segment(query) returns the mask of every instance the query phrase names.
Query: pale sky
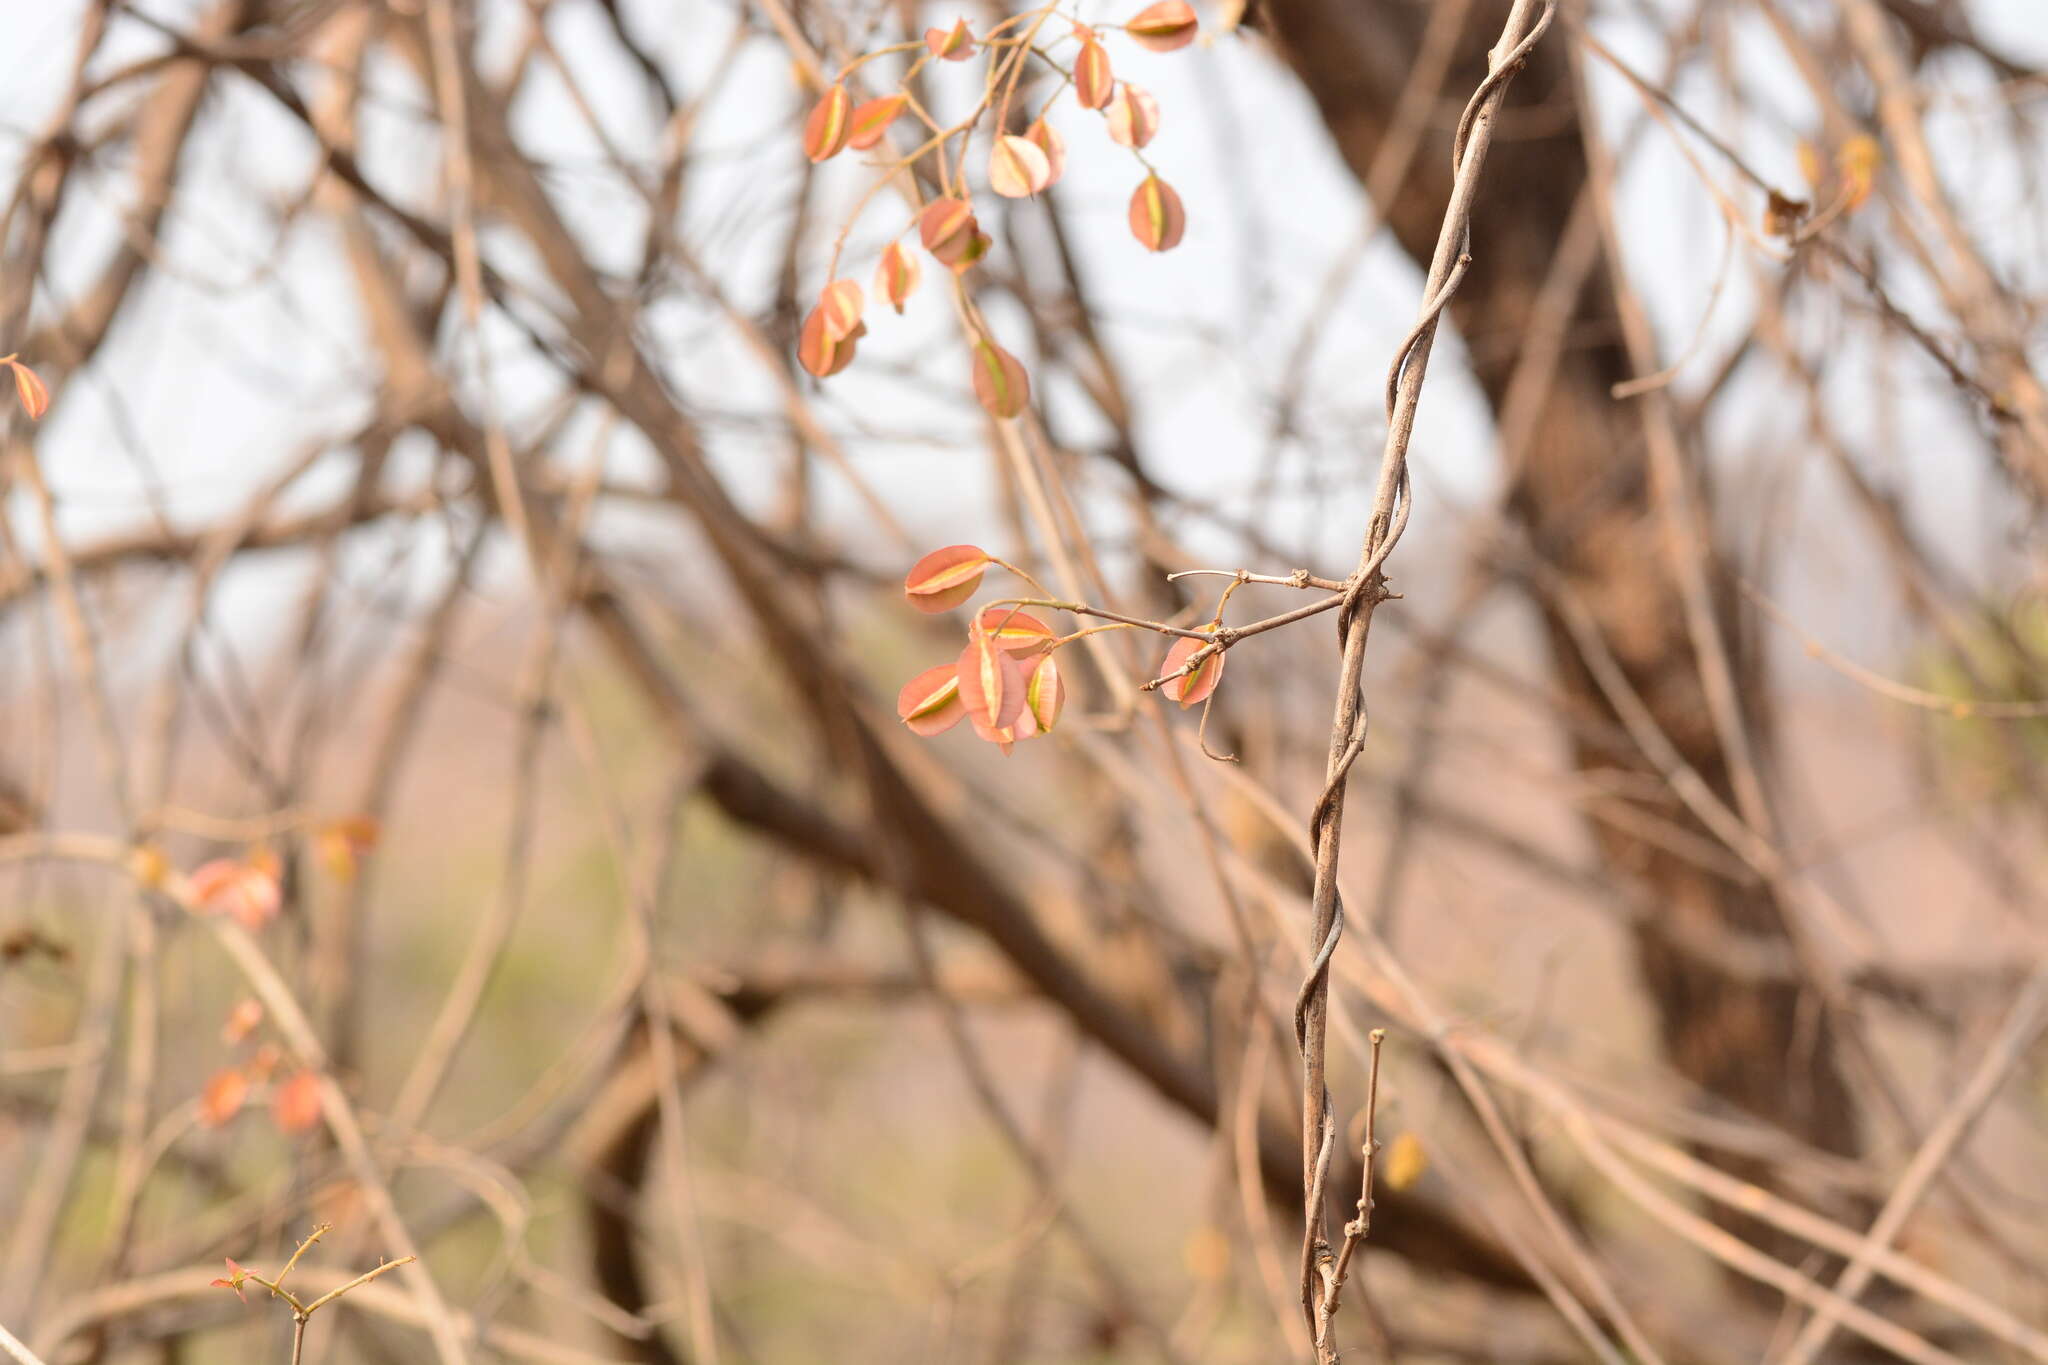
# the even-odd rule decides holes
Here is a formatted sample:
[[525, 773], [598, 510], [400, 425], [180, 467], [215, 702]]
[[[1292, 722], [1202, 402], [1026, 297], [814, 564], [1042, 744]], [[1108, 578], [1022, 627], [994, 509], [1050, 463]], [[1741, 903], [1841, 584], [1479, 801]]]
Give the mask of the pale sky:
[[[1330, 265], [1356, 233], [1365, 208], [1297, 84], [1257, 41], [1234, 37], [1168, 56], [1117, 47], [1118, 72], [1153, 89], [1165, 115], [1149, 154], [1189, 205], [1184, 246], [1152, 257], [1129, 240], [1123, 209], [1138, 168], [1065, 100], [1053, 117], [1070, 142], [1064, 193], [1088, 273], [1135, 388], [1156, 474], [1192, 494], [1239, 494], [1267, 450], [1267, 402]], [[38, 440], [68, 528], [83, 536], [137, 523], [148, 514], [136, 453], [147, 452], [181, 521], [217, 515], [314, 440], [345, 434], [363, 416], [356, 317], [324, 230], [300, 230], [274, 261], [275, 229], [250, 206], [276, 204], [302, 181], [311, 146], [247, 81], [221, 76], [211, 135], [198, 142], [166, 236], [168, 259], [86, 380], [66, 393]], [[987, 464], [952, 318], [928, 282], [907, 318], [876, 318], [855, 368], [822, 389], [823, 411], [846, 429], [854, 457], [915, 536], [938, 544], [988, 531]], [[682, 234], [745, 307], [764, 299], [800, 157], [788, 119], [800, 102], [786, 59], [764, 40], [752, 44], [698, 133]], [[1379, 449], [1378, 393], [1387, 358], [1414, 316], [1420, 277], [1383, 236], [1334, 312], [1307, 391], [1330, 497], [1288, 498], [1275, 507], [1281, 534], [1346, 567]], [[1667, 357], [1688, 345], [1710, 293], [1724, 229], [1711, 201], [1663, 134], [1654, 132], [1622, 189], [1632, 277], [1655, 313]], [[755, 363], [701, 303], [649, 318], [679, 392], [705, 416], [716, 454], [743, 493], [767, 490], [751, 471], [780, 464], [775, 401]], [[1931, 118], [1932, 131], [1971, 220], [2017, 285], [2042, 290], [2048, 218], [1977, 133], [1996, 112], [1975, 74]], [[1458, 505], [1483, 506], [1495, 483], [1489, 424], [1453, 343], [1437, 347], [1415, 446], [1417, 543], [1456, 533]], [[641, 237], [638, 201], [610, 178], [551, 77], [541, 77], [516, 109], [519, 126], [548, 158], [557, 201], [603, 260], [629, 263]], [[0, 55], [0, 173], [10, 181], [24, 139], [42, 124], [65, 72], [82, 0], [55, 0], [9, 16], [11, 41]], [[1891, 435], [1907, 458], [1900, 474], [1944, 516], [1976, 516], [1988, 497], [1981, 460], [1946, 404], [1920, 401], [1908, 385]], [[367, 163], [391, 193], [432, 213], [438, 141], [420, 119], [410, 78], [386, 66], [372, 71]], [[1738, 47], [1743, 90], [1761, 112], [1736, 137], [1765, 174], [1797, 189], [1796, 142], [1814, 123], [1796, 77], [1753, 32]], [[723, 2], [644, 0], [626, 6], [635, 32], [674, 62], [684, 91], [700, 88], [722, 53], [735, 11]], [[59, 228], [54, 277], [60, 291], [77, 286], [105, 255], [126, 190], [120, 163], [84, 173]], [[1804, 421], [1762, 392], [1717, 433], [1724, 461], [1798, 439]], [[2048, 62], [2044, 0], [1984, 0], [1970, 7], [1982, 30], [2017, 54]], [[548, 378], [507, 331], [494, 333], [499, 396], [514, 426], [546, 405]], [[635, 83], [623, 75], [587, 87], [618, 143], [644, 151], [655, 123]], [[610, 48], [589, 5], [558, 4], [552, 36], [585, 75], [602, 77]], [[1708, 372], [1742, 323], [1749, 267], [1740, 259], [1698, 356], [1676, 389]], [[844, 273], [865, 282], [877, 247], [904, 220], [901, 205], [882, 194], [858, 227]], [[1608, 20], [1601, 32], [1643, 69], [1659, 65], [1661, 46], [1639, 22]], [[844, 210], [867, 182], [851, 157], [826, 166], [822, 204]], [[1676, 91], [1702, 117], [1727, 130], [1727, 108], [1703, 76]], [[524, 4], [493, 0], [488, 51], [503, 52], [523, 20]], [[835, 497], [850, 549], [879, 562], [891, 553], [862, 532], [852, 498]], [[1602, 76], [1600, 114], [1610, 130], [1637, 113], [1633, 95]], [[130, 22], [103, 67], [157, 46]], [[494, 263], [519, 278], [534, 277], [501, 237], [486, 238]], [[1866, 355], [1840, 355], [1844, 392], [1863, 391]], [[812, 259], [820, 283], [835, 217], [821, 213]], [[346, 471], [338, 461], [299, 496], [330, 496]], [[565, 458], [584, 459], [593, 428], [581, 424], [562, 445]], [[641, 459], [631, 436], [619, 436], [614, 468], [624, 475]], [[1190, 527], [1191, 542], [1228, 558], [1228, 537]], [[183, 23], [201, 6], [156, 0], [150, 12]], [[36, 542], [24, 505], [9, 508], [26, 543]], [[1297, 451], [1286, 467], [1297, 493], [1304, 464]], [[1083, 12], [1114, 16], [1122, 9], [1087, 0]], [[935, 73], [966, 88], [965, 68]]]

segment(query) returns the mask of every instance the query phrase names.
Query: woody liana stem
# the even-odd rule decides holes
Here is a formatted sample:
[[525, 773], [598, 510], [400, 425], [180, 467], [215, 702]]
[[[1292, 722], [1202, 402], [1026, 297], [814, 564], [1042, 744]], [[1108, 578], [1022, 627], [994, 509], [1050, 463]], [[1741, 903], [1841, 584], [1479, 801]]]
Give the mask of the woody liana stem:
[[1315, 857], [1309, 966], [1295, 1005], [1295, 1026], [1302, 1057], [1302, 1106], [1304, 1227], [1300, 1261], [1300, 1294], [1318, 1365], [1334, 1365], [1339, 1359], [1333, 1328], [1339, 1286], [1323, 1197], [1336, 1136], [1336, 1122], [1327, 1085], [1328, 965], [1343, 931], [1337, 874], [1346, 778], [1364, 743], [1367, 719], [1359, 684], [1372, 613], [1385, 594], [1380, 572], [1406, 524], [1409, 508], [1407, 453], [1434, 336], [1441, 316], [1469, 264], [1469, 218], [1497, 112], [1507, 84], [1555, 14], [1555, 0], [1516, 0], [1488, 57], [1489, 73], [1474, 92], [1459, 123], [1453, 151], [1454, 180], [1429, 272], [1418, 321], [1397, 351], [1388, 373], [1387, 431], [1374, 502], [1363, 537], [1358, 564], [1339, 607], [1342, 659], [1329, 743], [1325, 788], [1310, 814], [1310, 835]]

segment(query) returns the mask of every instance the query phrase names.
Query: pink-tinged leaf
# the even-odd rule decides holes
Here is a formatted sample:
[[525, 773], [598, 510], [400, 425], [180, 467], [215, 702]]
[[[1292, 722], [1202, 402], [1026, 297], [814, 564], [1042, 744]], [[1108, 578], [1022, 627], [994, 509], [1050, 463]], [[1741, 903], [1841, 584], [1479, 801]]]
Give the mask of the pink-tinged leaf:
[[195, 870], [187, 880], [186, 891], [192, 908], [202, 913], [229, 915], [252, 933], [260, 930], [276, 916], [281, 908], [281, 888], [275, 869], [237, 860], [223, 859], [210, 862]]
[[1133, 235], [1150, 251], [1161, 252], [1171, 249], [1180, 243], [1185, 229], [1185, 214], [1182, 202], [1176, 191], [1156, 174], [1147, 176], [1135, 190], [1129, 203], [1128, 220]]
[[[1227, 655], [1220, 650], [1209, 655], [1191, 672], [1175, 679], [1164, 686], [1165, 693], [1186, 708], [1199, 704], [1213, 693], [1219, 681]], [[1183, 667], [1191, 656], [1204, 646], [1205, 642], [1191, 637], [1183, 637], [1170, 649], [1160, 669], [1160, 677], [1175, 673]]]
[[241, 1287], [247, 1277], [248, 1271], [231, 1258], [223, 1258], [229, 1269], [228, 1277], [214, 1279], [209, 1287], [230, 1287], [245, 1304], [247, 1301]]
[[1040, 116], [1027, 130], [1023, 137], [1044, 152], [1050, 172], [1047, 184], [1055, 183], [1063, 176], [1066, 159], [1066, 147], [1063, 137]]
[[835, 83], [815, 104], [806, 121], [804, 135], [804, 145], [807, 156], [813, 162], [821, 162], [834, 156], [846, 145], [850, 130], [852, 109], [850, 96], [843, 85]]
[[971, 631], [991, 636], [1000, 648], [1026, 656], [1040, 653], [1049, 648], [1056, 637], [1054, 632], [1041, 620], [1019, 609], [1005, 606], [986, 608], [976, 619]]
[[264, 1016], [263, 1006], [254, 998], [244, 997], [234, 1006], [223, 1026], [222, 1041], [229, 1046], [234, 1046], [245, 1040], [261, 1022]]
[[827, 339], [835, 343], [841, 342], [852, 336], [861, 325], [864, 297], [861, 287], [851, 280], [841, 279], [830, 283], [822, 290], [819, 298], [818, 309], [822, 316], [822, 328]]
[[1107, 51], [1092, 34], [1082, 30], [1085, 35], [1073, 63], [1072, 74], [1076, 98], [1083, 107], [1098, 110], [1105, 108], [1113, 97], [1115, 81]]
[[875, 291], [891, 305], [900, 316], [903, 312], [906, 301], [917, 288], [921, 277], [921, 267], [915, 257], [905, 250], [899, 243], [891, 242], [881, 253], [874, 282]]
[[243, 1072], [234, 1068], [224, 1068], [214, 1073], [203, 1088], [198, 1107], [198, 1120], [202, 1126], [215, 1128], [225, 1125], [242, 1107], [249, 1091], [249, 1082]]
[[978, 400], [987, 412], [998, 418], [1015, 418], [1024, 411], [1029, 399], [1028, 376], [1022, 364], [1012, 355], [989, 340], [983, 339], [975, 343], [972, 382]]
[[1198, 21], [1193, 9], [1183, 0], [1159, 0], [1143, 10], [1125, 25], [1127, 33], [1142, 46], [1157, 52], [1171, 52], [1187, 46], [1197, 35]]
[[320, 1123], [323, 1108], [319, 1077], [313, 1070], [303, 1069], [296, 1072], [274, 1090], [271, 1101], [273, 1121], [281, 1132], [288, 1136], [295, 1136], [309, 1131]]
[[906, 577], [904, 591], [910, 604], [922, 612], [935, 613], [949, 609], [969, 599], [978, 588], [992, 558], [977, 546], [963, 544], [944, 547], [921, 557]]
[[901, 93], [868, 100], [853, 109], [846, 145], [857, 150], [866, 150], [877, 144], [885, 134], [889, 126], [907, 105], [908, 97]]
[[934, 200], [921, 211], [919, 217], [920, 239], [925, 248], [944, 264], [957, 269], [968, 256], [980, 229], [970, 204], [962, 199], [947, 197]]
[[898, 716], [912, 732], [924, 736], [933, 736], [945, 732], [966, 716], [966, 710], [959, 697], [957, 665], [940, 665], [922, 672], [900, 690], [898, 700]]
[[924, 37], [927, 48], [934, 57], [950, 61], [964, 61], [975, 53], [974, 38], [965, 20], [961, 17], [950, 30], [942, 30], [935, 27], [926, 29]]
[[1047, 652], [1038, 658], [1027, 677], [1025, 687], [1025, 715], [1031, 718], [1038, 732], [1048, 732], [1052, 730], [1064, 706], [1065, 687], [1056, 652]]
[[990, 186], [1000, 196], [1012, 198], [1025, 198], [1036, 194], [1052, 182], [1051, 164], [1043, 150], [1022, 136], [1006, 135], [997, 138], [991, 152], [988, 171]]
[[17, 360], [9, 360], [8, 364], [13, 374], [18, 396], [24, 410], [32, 420], [40, 420], [50, 406], [49, 391], [38, 375], [30, 368]]
[[798, 352], [799, 363], [810, 373], [819, 378], [831, 377], [844, 370], [853, 360], [857, 341], [866, 331], [864, 323], [857, 323], [852, 332], [837, 342], [828, 335], [823, 305], [808, 313], [800, 333]]
[[1016, 656], [996, 646], [994, 642], [984, 638], [971, 641], [957, 661], [959, 696], [968, 716], [984, 728], [1000, 730], [1012, 725], [1024, 707], [1024, 676]]
[[1160, 118], [1157, 102], [1149, 92], [1128, 82], [1118, 83], [1107, 107], [1108, 132], [1114, 142], [1137, 150], [1148, 145], [1157, 134]]

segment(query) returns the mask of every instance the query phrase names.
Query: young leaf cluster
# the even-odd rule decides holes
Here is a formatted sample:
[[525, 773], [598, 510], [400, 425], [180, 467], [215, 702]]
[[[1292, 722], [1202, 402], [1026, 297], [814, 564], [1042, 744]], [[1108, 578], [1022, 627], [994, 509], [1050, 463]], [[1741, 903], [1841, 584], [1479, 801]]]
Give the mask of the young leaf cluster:
[[[803, 151], [813, 163], [880, 148], [877, 178], [841, 230], [824, 283], [799, 332], [798, 363], [819, 379], [838, 374], [852, 363], [865, 328], [866, 290], [838, 270], [852, 219], [873, 195], [890, 182], [936, 185], [938, 192], [922, 202], [903, 231], [915, 230], [921, 250], [949, 272], [970, 327], [970, 377], [977, 400], [994, 418], [1017, 418], [1030, 403], [1030, 379], [1022, 363], [995, 340], [965, 291], [964, 277], [992, 251], [993, 239], [977, 218], [968, 167], [980, 155], [986, 189], [1000, 198], [1023, 199], [1040, 194], [1059, 181], [1065, 171], [1068, 146], [1047, 117], [1068, 89], [1079, 109], [1100, 117], [1109, 140], [1131, 152], [1145, 172], [1128, 202], [1131, 235], [1150, 252], [1170, 251], [1183, 239], [1187, 216], [1180, 196], [1143, 155], [1161, 126], [1159, 103], [1149, 91], [1115, 75], [1104, 34], [1119, 32], [1143, 49], [1166, 54], [1187, 46], [1197, 37], [1198, 19], [1186, 0], [1157, 0], [1116, 29], [1098, 29], [1062, 13], [1054, 2], [1009, 18], [977, 37], [964, 17], [948, 28], [929, 27], [919, 39], [876, 48], [847, 64], [817, 99], [803, 123]], [[942, 125], [918, 99], [916, 79], [935, 64], [962, 64], [984, 62], [982, 96], [959, 122]], [[872, 293], [901, 314], [922, 280], [919, 259], [898, 239], [882, 249], [871, 280]], [[911, 57], [892, 91], [858, 100], [852, 83], [869, 62], [892, 55]], [[1057, 78], [1052, 92], [1034, 112], [1018, 108], [1021, 79], [1036, 62]], [[902, 152], [887, 141], [900, 123], [919, 126], [919, 143]], [[977, 152], [976, 134], [987, 121], [986, 152]]]

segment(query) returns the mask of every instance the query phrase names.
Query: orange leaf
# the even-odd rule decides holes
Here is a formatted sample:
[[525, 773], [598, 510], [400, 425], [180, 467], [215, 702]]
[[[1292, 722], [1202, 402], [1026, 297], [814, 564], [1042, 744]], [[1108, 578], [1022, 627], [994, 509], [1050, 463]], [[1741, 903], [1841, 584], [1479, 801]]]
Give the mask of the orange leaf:
[[1130, 148], [1137, 149], [1147, 146], [1157, 134], [1160, 118], [1157, 102], [1149, 92], [1128, 82], [1118, 84], [1107, 106], [1108, 131], [1113, 141]]
[[984, 637], [972, 640], [959, 657], [956, 665], [960, 699], [968, 715], [980, 727], [999, 731], [1013, 725], [1024, 706], [1023, 672], [1015, 656]]
[[1034, 616], [1013, 607], [999, 606], [987, 608], [978, 616], [971, 631], [992, 637], [999, 647], [1021, 655], [1037, 654], [1049, 648], [1056, 636], [1046, 624]]
[[238, 1044], [248, 1037], [259, 1024], [264, 1016], [263, 1007], [256, 999], [244, 997], [233, 1007], [223, 1027], [221, 1040], [230, 1047]]
[[1198, 19], [1186, 0], [1159, 0], [1143, 10], [1125, 25], [1126, 32], [1142, 46], [1157, 52], [1171, 52], [1186, 46], [1197, 36]]
[[827, 333], [824, 308], [820, 306], [808, 314], [800, 332], [798, 358], [805, 370], [820, 378], [830, 377], [844, 370], [854, 359], [856, 340], [865, 334], [864, 324], [857, 323], [853, 331], [842, 340], [834, 341]]
[[928, 49], [934, 57], [951, 61], [964, 61], [975, 53], [974, 39], [963, 17], [957, 21], [951, 30], [941, 30], [935, 27], [926, 29], [924, 39]]
[[976, 341], [972, 382], [978, 401], [993, 416], [1000, 418], [1015, 418], [1023, 412], [1029, 401], [1028, 376], [1022, 364], [1012, 355], [988, 339]]
[[901, 689], [898, 700], [898, 716], [912, 732], [924, 736], [937, 735], [953, 727], [967, 714], [960, 700], [957, 665], [940, 665], [922, 672]]
[[[1186, 708], [1202, 702], [1213, 693], [1219, 681], [1226, 657], [1224, 652], [1218, 651], [1209, 655], [1191, 672], [1175, 679], [1164, 686], [1165, 693]], [[1205, 641], [1190, 637], [1181, 637], [1169, 651], [1160, 669], [1161, 676], [1175, 673], [1185, 665], [1190, 657], [1205, 646]]]
[[1114, 79], [1107, 50], [1092, 35], [1084, 30], [1081, 46], [1074, 60], [1072, 73], [1076, 97], [1083, 107], [1099, 110], [1108, 106], [1114, 92]]
[[1022, 136], [1006, 135], [997, 138], [991, 151], [988, 174], [991, 187], [999, 196], [1022, 199], [1034, 195], [1051, 183], [1052, 173], [1049, 159], [1041, 148]]
[[900, 93], [865, 101], [853, 110], [846, 145], [857, 150], [865, 150], [874, 146], [881, 140], [889, 126], [907, 105], [908, 97]]
[[905, 302], [918, 286], [921, 274], [921, 267], [914, 256], [904, 250], [899, 243], [891, 242], [882, 252], [877, 268], [874, 286], [876, 292], [889, 302], [899, 315], [903, 313]]
[[302, 1069], [280, 1084], [273, 1093], [271, 1102], [273, 1119], [280, 1131], [290, 1137], [309, 1131], [319, 1123], [322, 1112], [321, 1086], [318, 1075], [311, 1070]]
[[199, 1102], [198, 1117], [200, 1123], [207, 1127], [220, 1127], [232, 1119], [245, 1102], [249, 1087], [247, 1078], [239, 1069], [225, 1068], [216, 1072], [205, 1085]]
[[8, 364], [12, 370], [19, 399], [28, 416], [33, 420], [39, 420], [48, 410], [50, 403], [50, 395], [42, 380], [26, 365], [16, 360], [8, 360]]
[[1185, 226], [1185, 214], [1181, 199], [1172, 187], [1152, 173], [1135, 190], [1129, 203], [1128, 220], [1133, 234], [1149, 251], [1158, 252], [1168, 251], [1181, 242]]
[[196, 869], [187, 879], [186, 890], [190, 905], [200, 913], [229, 915], [252, 933], [261, 930], [281, 910], [281, 886], [273, 870], [234, 860], [222, 859], [210, 862]]
[[1066, 151], [1064, 139], [1040, 116], [1026, 131], [1023, 137], [1045, 154], [1049, 168], [1048, 185], [1055, 183], [1062, 177], [1065, 165]]
[[854, 334], [861, 324], [864, 296], [858, 284], [850, 280], [842, 279], [831, 282], [821, 291], [818, 308], [823, 318], [822, 326], [826, 337], [834, 343], [842, 342]]
[[921, 557], [906, 577], [904, 591], [911, 605], [923, 612], [936, 613], [960, 604], [973, 595], [992, 559], [986, 552], [973, 545], [960, 544], [941, 548]]
[[813, 162], [821, 162], [834, 156], [847, 144], [851, 121], [851, 98], [843, 85], [834, 83], [819, 100], [810, 113], [805, 124], [804, 145], [807, 156]]
[[1039, 657], [1027, 677], [1025, 687], [1025, 715], [1031, 717], [1038, 732], [1048, 732], [1054, 727], [1065, 701], [1064, 681], [1054, 652], [1047, 652]]
[[920, 239], [925, 248], [944, 264], [957, 268], [965, 261], [971, 263], [974, 242], [979, 234], [979, 226], [968, 201], [948, 197], [934, 200], [922, 210], [919, 216]]

